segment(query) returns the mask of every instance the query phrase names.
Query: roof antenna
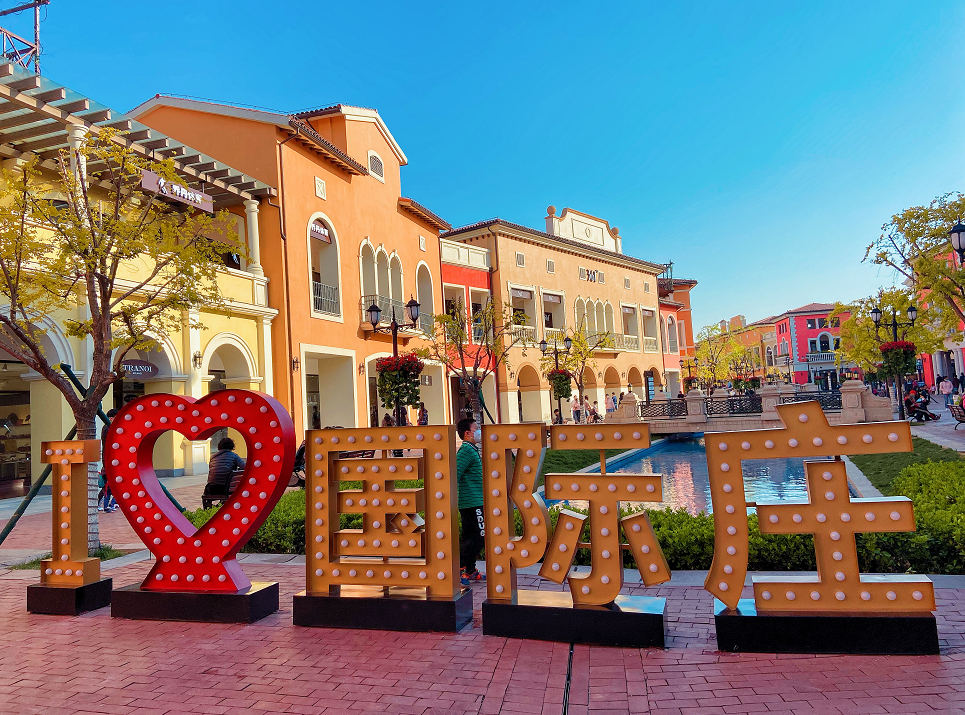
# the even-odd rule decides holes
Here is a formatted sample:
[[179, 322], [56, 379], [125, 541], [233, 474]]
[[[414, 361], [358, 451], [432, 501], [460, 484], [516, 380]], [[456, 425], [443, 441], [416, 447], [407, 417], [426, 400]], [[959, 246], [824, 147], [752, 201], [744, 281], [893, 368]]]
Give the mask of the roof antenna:
[[40, 8], [49, 4], [51, 0], [34, 0], [5, 10], [0, 10], [0, 17], [19, 13], [26, 10], [33, 9], [34, 19], [34, 40], [31, 42], [0, 26], [0, 54], [8, 61], [30, 71], [30, 63], [33, 62], [33, 70], [36, 74], [40, 75]]

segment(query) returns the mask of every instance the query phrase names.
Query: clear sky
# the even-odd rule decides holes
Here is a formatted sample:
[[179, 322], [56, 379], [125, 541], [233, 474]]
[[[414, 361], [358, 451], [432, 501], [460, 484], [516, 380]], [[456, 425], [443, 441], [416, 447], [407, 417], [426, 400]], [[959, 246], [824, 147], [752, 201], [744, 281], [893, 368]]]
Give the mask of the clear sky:
[[[42, 28], [44, 74], [123, 112], [157, 93], [172, 93], [291, 111], [339, 102], [377, 108], [409, 157], [402, 190], [457, 226], [494, 216], [542, 229], [546, 205], [567, 206], [604, 218], [620, 228], [625, 252], [655, 261], [675, 261], [675, 275], [700, 281], [692, 296], [697, 326], [742, 313], [751, 321], [813, 301], [848, 300], [870, 294], [893, 276], [861, 263], [864, 248], [894, 212], [965, 187], [963, 60], [965, 56], [965, 5], [958, 3], [835, 2], [547, 3], [505, 2], [471, 3], [252, 1], [145, 3], [53, 0]], [[3, 21], [26, 34], [26, 15]]]

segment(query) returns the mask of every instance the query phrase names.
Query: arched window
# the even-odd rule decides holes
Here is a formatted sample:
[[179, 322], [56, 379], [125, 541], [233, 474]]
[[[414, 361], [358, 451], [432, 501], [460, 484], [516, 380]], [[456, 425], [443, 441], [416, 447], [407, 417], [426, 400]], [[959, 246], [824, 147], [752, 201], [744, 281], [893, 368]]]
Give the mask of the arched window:
[[668, 315], [667, 322], [667, 327], [668, 347], [670, 353], [678, 353], [678, 347], [676, 325], [673, 317]]
[[420, 326], [424, 331], [432, 333], [433, 328], [433, 316], [435, 311], [434, 307], [433, 290], [431, 274], [426, 264], [422, 263], [417, 270], [417, 299], [420, 305], [420, 315], [419, 320]]
[[614, 311], [612, 305], [608, 302], [605, 307], [605, 330], [612, 335], [615, 331], [614, 328]]
[[[394, 301], [398, 301], [400, 304], [404, 302], [403, 294], [402, 265], [398, 255], [392, 257], [390, 264], [390, 296]], [[399, 315], [398, 317], [403, 320], [403, 316]]]
[[368, 154], [369, 174], [384, 183], [384, 164], [380, 156], [375, 151], [369, 150]]
[[584, 330], [586, 327], [586, 307], [584, 302], [582, 299], [578, 298], [575, 303], [575, 325], [577, 330]]
[[310, 251], [313, 310], [318, 313], [341, 316], [339, 290], [339, 262], [337, 238], [335, 232], [327, 221], [321, 218], [315, 218], [308, 226], [308, 238]]
[[[385, 300], [387, 306], [390, 295], [390, 287], [388, 261], [388, 256], [381, 248], [376, 255], [376, 272], [377, 276], [376, 291], [379, 297]], [[384, 314], [389, 311], [383, 310]]]
[[828, 333], [824, 333], [819, 336], [819, 348], [821, 352], [829, 352], [831, 349], [831, 337]]
[[596, 331], [600, 333], [605, 332], [606, 328], [605, 310], [602, 303], [598, 302], [596, 305]]
[[591, 301], [588, 300], [586, 304], [586, 322], [585, 331], [587, 336], [591, 336], [597, 331], [596, 315], [595, 304]]
[[661, 340], [663, 347], [663, 352], [665, 353], [669, 352], [669, 348], [667, 336], [667, 331], [665, 321], [662, 315], [660, 318], [660, 328]]
[[360, 253], [363, 302], [366, 308], [377, 298], [377, 289], [375, 255], [374, 250], [370, 244], [366, 242], [362, 247]]
[[788, 355], [788, 344], [786, 339], [782, 339], [780, 346], [779, 355], [784, 356]]
[[772, 349], [769, 345], [766, 349], [766, 366], [773, 366], [774, 362], [773, 361], [773, 354]]

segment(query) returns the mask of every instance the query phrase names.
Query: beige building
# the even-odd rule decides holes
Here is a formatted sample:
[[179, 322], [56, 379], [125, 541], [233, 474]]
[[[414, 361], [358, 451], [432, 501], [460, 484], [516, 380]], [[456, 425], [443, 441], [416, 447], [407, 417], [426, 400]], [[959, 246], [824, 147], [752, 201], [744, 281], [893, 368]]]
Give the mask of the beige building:
[[[541, 371], [539, 341], [561, 344], [565, 331], [584, 328], [589, 335], [606, 332], [612, 336], [613, 347], [596, 352], [596, 369], [585, 371], [585, 391], [591, 403], [596, 400], [602, 413], [605, 395], [631, 389], [644, 400], [662, 389], [664, 358], [660, 341], [658, 277], [666, 271], [667, 266], [623, 254], [619, 231], [605, 220], [565, 208], [559, 216], [551, 205], [546, 216], [545, 232], [497, 219], [474, 224], [445, 233], [444, 239], [488, 250], [493, 299], [500, 305], [510, 304], [526, 316], [525, 321], [514, 328], [523, 340], [510, 353], [510, 368], [501, 368], [498, 378], [499, 422], [550, 421], [555, 407], [548, 384]], [[570, 418], [571, 402], [563, 401], [564, 418]]]

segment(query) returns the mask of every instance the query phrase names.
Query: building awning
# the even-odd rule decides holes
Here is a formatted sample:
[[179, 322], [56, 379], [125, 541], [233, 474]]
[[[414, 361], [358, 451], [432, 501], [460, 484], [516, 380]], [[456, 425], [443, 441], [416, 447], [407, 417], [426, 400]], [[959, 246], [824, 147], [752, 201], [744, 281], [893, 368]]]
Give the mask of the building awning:
[[511, 291], [511, 297], [515, 298], [526, 299], [532, 299], [533, 295], [532, 291], [512, 288]]
[[[59, 169], [57, 162], [61, 151], [69, 147], [68, 131], [71, 126], [85, 127], [95, 134], [107, 129], [117, 130], [115, 141], [152, 160], [171, 159], [186, 188], [210, 196], [215, 209], [266, 196], [277, 196], [276, 189], [252, 178], [149, 127], [50, 80], [11, 63], [0, 63], [0, 158], [13, 159], [28, 154], [37, 156], [43, 168], [55, 171]], [[87, 168], [91, 182], [96, 183], [99, 174], [107, 166], [90, 163]]]
[[562, 298], [561, 296], [549, 293], [543, 293], [543, 297], [544, 303], [553, 303], [562, 304]]

